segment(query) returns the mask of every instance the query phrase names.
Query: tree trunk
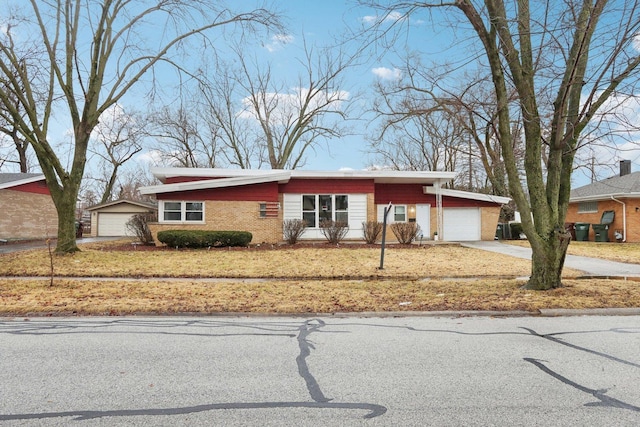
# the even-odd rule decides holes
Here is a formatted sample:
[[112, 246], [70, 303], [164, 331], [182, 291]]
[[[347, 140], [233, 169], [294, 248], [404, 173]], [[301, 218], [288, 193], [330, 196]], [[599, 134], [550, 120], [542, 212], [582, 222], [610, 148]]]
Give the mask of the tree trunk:
[[[532, 255], [532, 270], [531, 277], [523, 289], [542, 290], [547, 290], [562, 287], [562, 282], [561, 277], [567, 250], [571, 239], [570, 233], [562, 229], [555, 229], [547, 240], [531, 239]], [[537, 242], [532, 241], [537, 240]]]
[[65, 189], [60, 196], [55, 198], [54, 202], [58, 213], [58, 227], [57, 242], [55, 252], [57, 255], [80, 251], [76, 244], [75, 211], [76, 206], [77, 192], [69, 191]]

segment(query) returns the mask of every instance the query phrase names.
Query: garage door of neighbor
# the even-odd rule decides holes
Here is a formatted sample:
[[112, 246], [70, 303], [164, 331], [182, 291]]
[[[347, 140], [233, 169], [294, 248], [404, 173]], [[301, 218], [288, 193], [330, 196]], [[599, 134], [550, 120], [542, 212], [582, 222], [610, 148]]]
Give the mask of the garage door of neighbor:
[[443, 240], [450, 241], [474, 241], [481, 240], [481, 217], [479, 208], [443, 208]]
[[128, 213], [99, 213], [98, 224], [98, 236], [108, 237], [115, 236], [127, 236], [132, 234], [126, 229], [126, 224], [133, 214]]

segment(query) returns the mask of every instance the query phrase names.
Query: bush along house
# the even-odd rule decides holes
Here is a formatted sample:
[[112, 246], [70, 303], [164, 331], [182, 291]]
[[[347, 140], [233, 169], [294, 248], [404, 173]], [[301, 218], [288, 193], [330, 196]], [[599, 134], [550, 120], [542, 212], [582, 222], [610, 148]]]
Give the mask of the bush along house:
[[[219, 230], [250, 231], [253, 236], [252, 243], [283, 243], [283, 223], [288, 220], [306, 220], [307, 227], [299, 240], [325, 240], [319, 223], [324, 219], [348, 223], [348, 229], [344, 241], [363, 241], [363, 221], [383, 221], [384, 209], [392, 204], [386, 222], [416, 222], [422, 230], [421, 239], [433, 239], [436, 234], [439, 240], [454, 241], [494, 240], [501, 206], [509, 202], [508, 198], [442, 188], [454, 178], [455, 172], [353, 171], [252, 170], [240, 169], [152, 168], [152, 173], [162, 184], [140, 188], [142, 194], [155, 195], [158, 202], [158, 222], [149, 225], [154, 237], [162, 230]], [[387, 231], [387, 241], [395, 241], [394, 235]]]

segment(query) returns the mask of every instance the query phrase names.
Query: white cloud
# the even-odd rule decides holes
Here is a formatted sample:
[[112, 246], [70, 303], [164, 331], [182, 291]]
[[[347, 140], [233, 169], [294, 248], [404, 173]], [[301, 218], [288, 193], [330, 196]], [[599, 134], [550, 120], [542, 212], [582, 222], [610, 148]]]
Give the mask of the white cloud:
[[266, 44], [265, 47], [269, 52], [274, 52], [283, 49], [284, 46], [293, 42], [295, 38], [291, 35], [285, 34], [276, 34], [271, 37], [271, 42]]
[[373, 23], [377, 21], [378, 17], [374, 15], [366, 15], [361, 18], [361, 21], [365, 23], [369, 24]]
[[640, 51], [640, 33], [636, 33], [633, 37], [633, 41], [632, 42], [633, 46], [636, 51]]
[[400, 69], [394, 67], [393, 69], [385, 67], [378, 67], [372, 69], [372, 73], [381, 79], [386, 80], [398, 80], [402, 77], [402, 73]]
[[399, 12], [391, 12], [383, 16], [373, 15], [366, 15], [361, 18], [361, 21], [366, 24], [372, 24], [384, 22], [396, 22], [401, 21], [407, 19], [405, 15]]

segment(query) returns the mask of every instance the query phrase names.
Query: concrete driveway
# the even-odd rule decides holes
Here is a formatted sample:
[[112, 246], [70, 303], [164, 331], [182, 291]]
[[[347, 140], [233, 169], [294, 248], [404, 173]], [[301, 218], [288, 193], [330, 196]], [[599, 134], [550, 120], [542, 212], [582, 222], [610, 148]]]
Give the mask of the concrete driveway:
[[[35, 241], [30, 241], [18, 243], [9, 243], [0, 245], [0, 254], [10, 253], [34, 249], [45, 248], [48, 246], [44, 240], [33, 240]], [[117, 240], [123, 237], [85, 237], [83, 238], [77, 239], [77, 244], [89, 243], [101, 241]], [[52, 248], [55, 248], [55, 241], [52, 241]]]
[[[640, 265], [623, 263], [600, 259], [573, 255], [567, 255], [565, 262], [565, 267], [571, 268], [585, 272], [585, 275], [603, 277], [640, 277]], [[498, 241], [475, 241], [473, 242], [461, 242], [462, 246], [489, 251], [526, 259], [531, 259], [532, 250], [529, 248], [506, 244]]]

